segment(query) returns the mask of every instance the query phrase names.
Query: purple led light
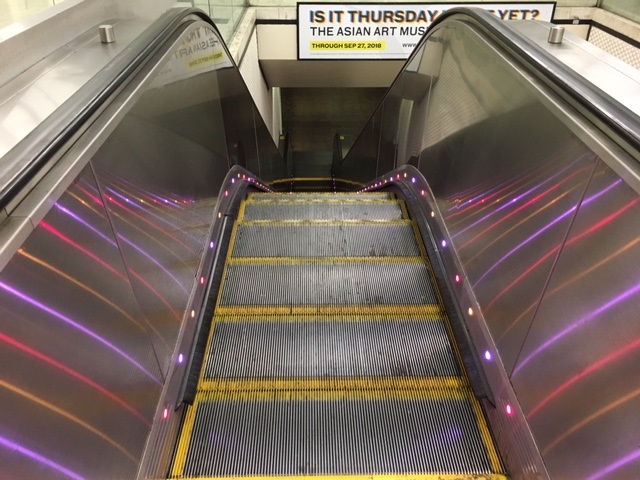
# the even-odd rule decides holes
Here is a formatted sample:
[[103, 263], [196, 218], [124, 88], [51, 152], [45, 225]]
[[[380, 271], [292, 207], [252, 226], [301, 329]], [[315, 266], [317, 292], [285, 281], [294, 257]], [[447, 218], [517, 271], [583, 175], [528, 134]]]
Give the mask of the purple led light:
[[[573, 167], [575, 161], [555, 174], [548, 178], [543, 182], [535, 186], [529, 190], [514, 198], [517, 201], [523, 199], [541, 189], [547, 184], [552, 183], [556, 183], [556, 178], [563, 174], [566, 171]], [[507, 208], [511, 207], [511, 202], [508, 202], [495, 210], [469, 225], [455, 234], [454, 237], [458, 236], [480, 224]]]
[[414, 185], [416, 182], [416, 178], [414, 177], [412, 177], [411, 181]]
[[519, 363], [512, 373], [516, 374], [538, 355], [573, 331], [584, 326], [591, 321], [597, 318], [601, 314], [622, 302], [630, 297], [635, 297], [640, 291], [640, 283], [601, 306], [586, 316], [575, 322], [542, 344]]
[[604, 477], [628, 464], [639, 459], [640, 459], [640, 450], [635, 450], [630, 454], [623, 457], [592, 475], [586, 480], [598, 480]]
[[51, 308], [4, 283], [0, 281], [0, 288], [31, 305], [62, 321], [73, 328], [78, 330], [102, 344], [138, 368], [142, 372], [160, 386], [160, 381], [133, 358], [116, 346], [94, 332], [82, 325]]
[[488, 350], [486, 350], [484, 354], [484, 358], [488, 361], [491, 361], [492, 357], [492, 355], [490, 351]]
[[446, 240], [442, 240], [441, 242], [441, 246], [444, 248], [445, 248], [447, 244]]
[[[176, 277], [157, 260], [141, 248], [127, 238], [120, 234], [120, 238], [125, 242], [155, 265], [174, 281], [183, 292], [187, 293], [187, 290]], [[56, 204], [56, 207], [62, 211], [106, 241], [112, 245], [116, 245], [112, 239], [97, 229], [79, 216], [65, 208]]]
[[183, 363], [184, 359], [184, 357], [182, 353], [180, 353], [178, 357], [178, 363], [181, 364]]
[[3, 437], [0, 437], [0, 445], [4, 446], [12, 452], [10, 453], [16, 453], [25, 456], [62, 474], [67, 476], [69, 478], [77, 480], [84, 480], [84, 477], [41, 455], [35, 452], [9, 440]]
[[[492, 265], [474, 284], [474, 287], [478, 285], [485, 277], [499, 265], [512, 255], [535, 239], [559, 222], [571, 214], [576, 210], [576, 206], [573, 207], [539, 230], [519, 244], [510, 251], [503, 257]], [[582, 206], [587, 205], [594, 201], [621, 183], [623, 180], [618, 180], [613, 183], [601, 191], [586, 199], [582, 202]]]

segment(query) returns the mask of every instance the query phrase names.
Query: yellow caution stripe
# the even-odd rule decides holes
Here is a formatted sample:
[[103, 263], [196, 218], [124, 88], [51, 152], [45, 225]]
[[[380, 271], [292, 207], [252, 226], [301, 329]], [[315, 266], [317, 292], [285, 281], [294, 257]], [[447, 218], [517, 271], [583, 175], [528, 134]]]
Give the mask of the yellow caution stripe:
[[404, 390], [296, 390], [292, 391], [266, 390], [227, 391], [203, 390], [197, 394], [199, 402], [230, 401], [293, 401], [316, 400], [330, 401], [343, 400], [436, 400], [451, 399], [468, 401], [472, 393], [467, 389], [449, 389], [415, 390], [408, 389]]
[[214, 391], [222, 393], [249, 392], [311, 392], [325, 392], [330, 390], [336, 392], [350, 392], [369, 399], [373, 391], [383, 395], [388, 394], [395, 390], [404, 390], [420, 392], [451, 390], [463, 390], [468, 389], [469, 385], [464, 377], [391, 377], [383, 378], [379, 377], [359, 378], [311, 378], [277, 379], [266, 378], [252, 379], [204, 379], [199, 386], [199, 391]]
[[425, 315], [407, 314], [392, 316], [388, 314], [366, 315], [305, 315], [301, 316], [287, 315], [229, 315], [215, 314], [213, 321], [214, 324], [227, 323], [250, 322], [280, 322], [285, 323], [302, 322], [306, 322], [310, 323], [315, 322], [375, 322], [401, 320], [404, 321], [445, 321], [442, 311]]
[[186, 416], [183, 421], [182, 427], [171, 470], [171, 478], [178, 478], [182, 477], [186, 463], [186, 462], [195, 422], [198, 403], [197, 398], [193, 406], [187, 406]]

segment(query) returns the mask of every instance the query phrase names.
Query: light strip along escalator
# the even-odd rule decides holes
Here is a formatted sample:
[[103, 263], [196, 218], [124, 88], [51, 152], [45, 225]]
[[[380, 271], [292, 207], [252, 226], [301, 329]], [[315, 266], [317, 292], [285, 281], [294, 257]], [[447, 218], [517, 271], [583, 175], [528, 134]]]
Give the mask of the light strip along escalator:
[[387, 194], [260, 194], [253, 194], [243, 203], [234, 231], [195, 402], [187, 411], [170, 478], [293, 477], [297, 476], [370, 478], [374, 475], [387, 478], [456, 479], [506, 479], [479, 404], [473, 394], [461, 364], [416, 226], [408, 217], [404, 204]]

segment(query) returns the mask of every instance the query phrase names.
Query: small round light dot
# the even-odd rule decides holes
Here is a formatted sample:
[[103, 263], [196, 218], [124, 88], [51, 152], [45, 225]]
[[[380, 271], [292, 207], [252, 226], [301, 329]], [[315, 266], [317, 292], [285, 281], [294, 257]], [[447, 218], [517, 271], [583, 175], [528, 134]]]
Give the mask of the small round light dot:
[[191, 318], [194, 318], [195, 316], [195, 310], [192, 310], [191, 313]]
[[511, 405], [509, 404], [507, 404], [505, 408], [507, 415], [509, 415], [509, 416], [513, 415], [513, 409]]
[[484, 354], [484, 358], [488, 361], [491, 361], [492, 357], [492, 355], [490, 351], [486, 350]]
[[424, 196], [425, 196], [425, 191], [423, 190], [421, 190], [421, 195]]
[[169, 412], [168, 408], [165, 408], [163, 411], [162, 417], [163, 419], [167, 419], [169, 414]]
[[407, 174], [406, 171], [404, 174], [404, 178], [407, 178]]
[[445, 248], [447, 244], [446, 240], [442, 240], [441, 242], [441, 246], [444, 248]]
[[214, 242], [212, 242], [214, 241], [210, 242], [210, 248], [213, 249], [214, 247]]
[[456, 283], [460, 283], [461, 282], [461, 278], [460, 275], [456, 274], [455, 277], [455, 281]]
[[235, 182], [235, 178], [232, 178], [231, 181], [232, 184], [236, 183]]
[[221, 218], [222, 216], [221, 212], [218, 213], [218, 218]]
[[398, 180], [402, 177], [401, 176], [400, 174], [397, 174], [397, 178]]
[[200, 279], [200, 284], [204, 284], [205, 283], [205, 279], [206, 278], [202, 277]]
[[184, 359], [184, 357], [182, 353], [180, 353], [178, 357], [178, 363], [181, 364], [183, 363]]
[[225, 197], [228, 197], [229, 195], [228, 189], [226, 192], [225, 190]]
[[433, 211], [432, 210], [431, 215], [432, 218], [435, 217], [435, 212]]
[[416, 182], [416, 181], [415, 177], [412, 177], [411, 182], [415, 184]]
[[474, 312], [472, 308], [470, 306], [468, 309], [468, 313], [471, 317], [474, 313]]

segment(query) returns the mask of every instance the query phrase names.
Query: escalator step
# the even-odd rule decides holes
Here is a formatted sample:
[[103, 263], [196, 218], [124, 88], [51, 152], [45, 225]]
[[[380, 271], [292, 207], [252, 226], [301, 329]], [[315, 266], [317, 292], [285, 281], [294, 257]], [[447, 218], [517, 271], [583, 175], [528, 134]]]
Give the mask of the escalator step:
[[433, 392], [399, 391], [370, 397], [368, 392], [319, 392], [300, 398], [284, 396], [266, 401], [245, 396], [239, 401], [236, 395], [204, 392], [198, 401], [190, 446], [184, 469], [184, 477], [215, 477], [314, 475], [394, 474], [429, 473], [483, 474], [494, 472], [490, 456], [483, 445], [483, 433], [478, 426], [473, 401], [462, 392]]
[[252, 203], [257, 202], [264, 202], [273, 203], [284, 202], [288, 204], [295, 203], [306, 203], [311, 201], [332, 202], [354, 201], [361, 202], [378, 202], [382, 200], [391, 200], [394, 198], [392, 194], [378, 192], [363, 194], [344, 192], [333, 193], [333, 192], [320, 193], [316, 192], [302, 193], [299, 192], [295, 194], [285, 193], [252, 193], [248, 195], [248, 201]]
[[233, 256], [238, 257], [337, 257], [341, 256], [354, 257], [421, 256], [420, 250], [412, 226], [408, 221], [397, 223], [361, 224], [305, 224], [301, 225], [283, 224], [244, 223], [238, 225]]
[[316, 319], [312, 321], [293, 321], [286, 317], [279, 317], [281, 321], [253, 321], [249, 318], [238, 321], [225, 321], [224, 317], [216, 317], [209, 356], [204, 378], [277, 378], [394, 377], [452, 377], [461, 375], [443, 320], [405, 320], [389, 318], [385, 321], [364, 319], [339, 321]]
[[415, 262], [391, 263], [326, 263], [318, 261], [294, 264], [280, 264], [267, 262], [252, 264], [236, 264], [232, 262], [228, 266], [219, 306], [307, 306], [330, 305], [346, 306], [411, 305], [435, 305], [440, 303], [431, 281], [429, 267], [423, 263]]
[[361, 202], [349, 204], [343, 202], [333, 203], [304, 203], [296, 204], [294, 208], [287, 204], [269, 203], [263, 202], [251, 203], [247, 202], [241, 221], [361, 221], [376, 221], [399, 220], [403, 219], [403, 212], [400, 204], [394, 201], [382, 201], [380, 202]]

